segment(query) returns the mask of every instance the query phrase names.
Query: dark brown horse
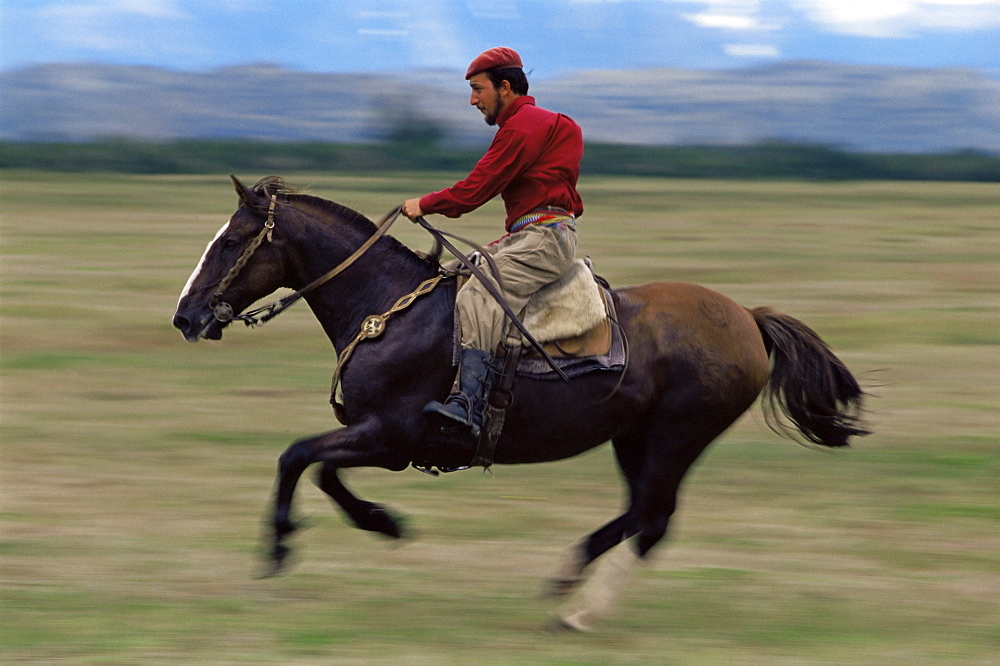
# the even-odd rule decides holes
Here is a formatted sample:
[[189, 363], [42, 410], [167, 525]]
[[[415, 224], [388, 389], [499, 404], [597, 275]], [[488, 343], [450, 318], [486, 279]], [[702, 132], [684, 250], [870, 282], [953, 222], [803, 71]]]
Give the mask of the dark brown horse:
[[[867, 434], [857, 418], [863, 393], [852, 375], [815, 333], [797, 319], [762, 308], [748, 310], [720, 294], [693, 284], [659, 283], [614, 290], [611, 299], [630, 345], [627, 370], [589, 373], [566, 382], [520, 376], [515, 380], [513, 401], [494, 455], [497, 464], [546, 462], [571, 457], [610, 440], [629, 491], [628, 510], [572, 547], [561, 569], [556, 591], [569, 593], [593, 560], [630, 538], [636, 555], [643, 558], [664, 536], [675, 508], [679, 483], [698, 456], [764, 393], [769, 422], [789, 422], [809, 442], [830, 447], [845, 447], [850, 437]], [[381, 337], [357, 345], [341, 376], [345, 427], [292, 443], [280, 458], [269, 555], [277, 572], [289, 551], [285, 540], [296, 529], [291, 517], [293, 493], [300, 476], [312, 463], [322, 463], [317, 483], [360, 528], [399, 538], [401, 526], [383, 506], [357, 498], [338, 478], [341, 467], [373, 466], [399, 471], [414, 463], [454, 468], [469, 463], [469, 451], [425, 447], [423, 405], [448, 394], [456, 370], [452, 367], [454, 284], [448, 280], [389, 319]], [[278, 288], [302, 289], [359, 249], [377, 230], [371, 221], [344, 206], [292, 191], [278, 178], [265, 178], [250, 189], [234, 180], [241, 205], [211, 243], [182, 293], [173, 322], [188, 341], [220, 338], [229, 317], [215, 317], [219, 302], [229, 303], [237, 313]], [[385, 235], [344, 271], [304, 297], [340, 356], [351, 343], [367, 316], [388, 312], [396, 301], [439, 272], [437, 265]], [[578, 629], [587, 626], [596, 609], [564, 618]]]

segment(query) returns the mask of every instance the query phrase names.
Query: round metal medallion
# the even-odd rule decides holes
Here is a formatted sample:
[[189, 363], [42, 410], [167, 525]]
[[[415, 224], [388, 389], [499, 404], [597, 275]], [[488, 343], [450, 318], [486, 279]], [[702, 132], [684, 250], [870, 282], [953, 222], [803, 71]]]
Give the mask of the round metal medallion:
[[232, 306], [224, 301], [213, 305], [214, 315], [217, 320], [222, 323], [226, 323], [232, 321], [234, 318], [234, 312]]
[[385, 320], [380, 316], [374, 315], [365, 319], [360, 327], [366, 338], [372, 338], [380, 336], [385, 328]]

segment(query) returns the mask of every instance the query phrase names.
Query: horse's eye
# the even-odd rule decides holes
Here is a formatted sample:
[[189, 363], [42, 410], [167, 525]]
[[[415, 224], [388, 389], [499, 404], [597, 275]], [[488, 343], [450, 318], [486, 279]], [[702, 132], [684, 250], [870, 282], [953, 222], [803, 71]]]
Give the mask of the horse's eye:
[[226, 251], [235, 250], [239, 246], [239, 242], [234, 239], [230, 238], [224, 238], [221, 243], [221, 248]]

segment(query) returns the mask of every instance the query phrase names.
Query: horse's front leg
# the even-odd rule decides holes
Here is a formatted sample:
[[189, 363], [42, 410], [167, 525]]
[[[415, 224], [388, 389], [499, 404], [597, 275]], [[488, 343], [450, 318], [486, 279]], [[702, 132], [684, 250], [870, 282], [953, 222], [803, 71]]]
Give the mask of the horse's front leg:
[[355, 496], [343, 483], [338, 474], [339, 467], [333, 463], [327, 462], [322, 465], [316, 477], [316, 483], [336, 504], [342, 508], [357, 528], [382, 534], [392, 538], [401, 538], [404, 532], [399, 520], [385, 507], [377, 503], [363, 500]]
[[[387, 444], [389, 438], [383, 436], [383, 430], [377, 422], [367, 421], [318, 436], [297, 441], [288, 447], [279, 459], [276, 495], [271, 523], [272, 527], [272, 541], [270, 551], [271, 575], [279, 573], [285, 564], [290, 551], [285, 541], [296, 529], [291, 514], [294, 491], [301, 476], [312, 463], [323, 462], [331, 468], [370, 466], [399, 470], [405, 468], [407, 461], [400, 458], [400, 452]], [[358, 523], [351, 509], [360, 513], [360, 507], [365, 504], [356, 498], [337, 480], [340, 487], [340, 498], [334, 497], [339, 503], [342, 498], [346, 504], [341, 504]]]

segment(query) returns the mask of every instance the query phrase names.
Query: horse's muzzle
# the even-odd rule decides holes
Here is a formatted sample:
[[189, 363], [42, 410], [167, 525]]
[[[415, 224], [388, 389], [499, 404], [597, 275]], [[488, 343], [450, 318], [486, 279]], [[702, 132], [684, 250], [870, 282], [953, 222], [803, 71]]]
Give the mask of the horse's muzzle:
[[188, 342], [197, 342], [202, 338], [214, 340], [221, 339], [223, 325], [216, 318], [214, 313], [210, 312], [194, 319], [178, 311], [172, 320], [173, 326], [179, 330]]

